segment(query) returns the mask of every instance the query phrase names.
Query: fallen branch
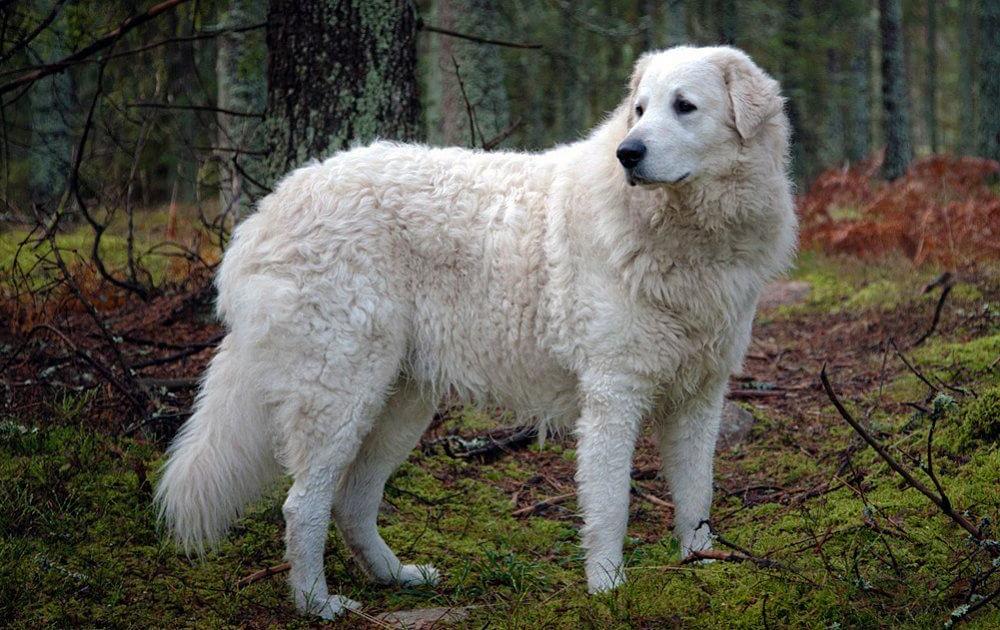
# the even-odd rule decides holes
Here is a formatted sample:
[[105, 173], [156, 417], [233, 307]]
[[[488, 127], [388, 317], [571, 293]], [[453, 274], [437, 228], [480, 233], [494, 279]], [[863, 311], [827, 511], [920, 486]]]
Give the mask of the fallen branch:
[[529, 516], [535, 514], [549, 507], [560, 504], [576, 496], [576, 491], [570, 492], [545, 499], [527, 507], [516, 510], [512, 514], [515, 518]]
[[[512, 516], [519, 517], [531, 515], [541, 511], [545, 508], [560, 504], [571, 498], [576, 496], [576, 490], [570, 492], [545, 499], [527, 507], [518, 509], [512, 513]], [[634, 468], [631, 473], [632, 480], [647, 480], [655, 478], [658, 472], [656, 468]], [[671, 503], [644, 492], [635, 489], [636, 494], [650, 502], [660, 506], [673, 509], [674, 505]]]
[[240, 589], [263, 579], [289, 571], [291, 567], [290, 562], [283, 562], [283, 563], [259, 570], [240, 579], [236, 583], [236, 588]]
[[785, 397], [788, 393], [781, 389], [738, 389], [729, 391], [728, 398], [736, 400], [745, 400], [759, 398]]
[[892, 457], [885, 447], [879, 442], [863, 427], [858, 423], [840, 401], [831, 385], [824, 364], [820, 374], [820, 378], [827, 395], [840, 415], [876, 452], [880, 457], [912, 487], [923, 494], [947, 516], [964, 529], [976, 540], [982, 542], [985, 538], [979, 528], [954, 509], [947, 496], [939, 495], [915, 478], [913, 474]]

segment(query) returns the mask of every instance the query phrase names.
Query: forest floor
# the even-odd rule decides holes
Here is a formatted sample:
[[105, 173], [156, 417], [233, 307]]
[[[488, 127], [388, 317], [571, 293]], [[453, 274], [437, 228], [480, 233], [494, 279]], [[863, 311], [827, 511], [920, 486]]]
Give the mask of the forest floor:
[[[767, 307], [759, 314], [743, 374], [733, 378], [734, 396], [756, 419], [747, 437], [718, 453], [713, 523], [720, 562], [682, 565], [671, 531], [672, 507], [664, 483], [654, 477], [658, 459], [648, 434], [638, 448], [626, 552], [628, 584], [609, 594], [587, 596], [577, 532], [581, 524], [573, 494], [574, 446], [571, 435], [499, 450], [490, 448], [503, 414], [455, 407], [444, 412], [388, 486], [380, 521], [382, 534], [405, 562], [433, 563], [444, 577], [436, 587], [404, 588], [373, 585], [357, 570], [332, 528], [325, 562], [331, 590], [363, 602], [364, 609], [331, 624], [296, 616], [282, 575], [253, 574], [282, 562], [281, 488], [254, 506], [217, 551], [201, 561], [188, 560], [157, 532], [150, 497], [168, 438], [183, 416], [165, 413], [137, 425], [108, 387], [65, 387], [79, 375], [72, 362], [53, 362], [66, 347], [21, 350], [21, 339], [3, 338], [6, 402], [0, 409], [0, 617], [15, 627], [69, 626], [140, 627], [397, 627], [391, 613], [436, 607], [437, 626], [534, 628], [617, 627], [934, 626], [953, 621], [983, 628], [1000, 626], [1000, 571], [995, 544], [979, 544], [889, 468], [839, 416], [819, 382], [823, 364], [842, 402], [898, 460], [928, 486], [927, 455], [952, 505], [991, 538], [1000, 507], [1000, 268], [983, 264], [959, 273], [931, 336], [914, 345], [930, 329], [941, 288], [922, 291], [941, 271], [933, 267], [804, 253], [792, 277], [810, 286], [802, 302]], [[192, 378], [201, 373], [219, 331], [211, 319], [208, 291], [159, 299], [154, 308], [116, 314], [114, 327], [149, 358], [137, 377], [179, 410], [190, 404]], [[38, 352], [49, 352], [46, 374], [37, 373]], [[468, 449], [486, 445], [484, 461], [468, 456]], [[85, 336], [72, 351], [88, 353]]]

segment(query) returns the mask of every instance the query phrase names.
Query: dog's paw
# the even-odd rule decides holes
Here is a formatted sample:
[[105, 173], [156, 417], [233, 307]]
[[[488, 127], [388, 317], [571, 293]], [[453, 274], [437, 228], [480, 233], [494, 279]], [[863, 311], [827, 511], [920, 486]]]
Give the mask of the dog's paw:
[[440, 575], [437, 569], [428, 564], [420, 565], [411, 564], [401, 566], [399, 574], [395, 579], [396, 583], [402, 586], [434, 586], [438, 584], [440, 580]]
[[615, 589], [625, 583], [625, 578], [624, 571], [620, 568], [612, 571], [602, 570], [597, 571], [588, 576], [588, 591], [591, 595], [610, 591]]
[[332, 620], [338, 618], [349, 609], [354, 610], [361, 610], [361, 603], [340, 595], [330, 595], [325, 600], [319, 601], [308, 601], [304, 607], [300, 607], [304, 613], [309, 614], [316, 615], [326, 620]]

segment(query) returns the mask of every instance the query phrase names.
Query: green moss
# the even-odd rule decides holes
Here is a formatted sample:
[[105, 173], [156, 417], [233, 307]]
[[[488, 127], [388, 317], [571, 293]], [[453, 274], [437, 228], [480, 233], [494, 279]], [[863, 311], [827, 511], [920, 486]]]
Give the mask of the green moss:
[[1000, 386], [995, 386], [980, 393], [978, 397], [968, 403], [962, 408], [960, 416], [961, 417], [963, 440], [966, 445], [976, 441], [990, 446], [1000, 440]]

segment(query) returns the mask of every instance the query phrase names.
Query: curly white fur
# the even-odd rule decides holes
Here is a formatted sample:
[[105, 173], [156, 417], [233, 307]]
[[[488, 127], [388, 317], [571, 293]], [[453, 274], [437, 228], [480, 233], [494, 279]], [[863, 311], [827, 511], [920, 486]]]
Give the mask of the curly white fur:
[[[331, 510], [346, 542], [365, 571], [380, 581], [412, 583], [438, 580], [433, 567], [403, 565], [380, 537], [375, 523], [384, 482], [419, 439], [444, 391], [496, 402], [547, 425], [573, 426], [579, 439], [577, 476], [588, 586], [596, 592], [622, 582], [622, 544], [627, 522], [632, 451], [642, 418], [653, 417], [660, 439], [664, 470], [676, 504], [675, 531], [685, 553], [707, 548], [714, 446], [727, 379], [744, 358], [760, 287], [788, 266], [795, 243], [796, 225], [786, 167], [788, 130], [776, 84], [738, 50], [681, 48], [642, 57], [627, 101], [585, 140], [540, 154], [482, 152], [380, 142], [295, 170], [236, 231], [218, 274], [218, 311], [230, 331], [209, 369], [194, 413], [173, 445], [157, 494], [162, 516], [185, 550], [199, 551], [220, 538], [244, 505], [283, 469], [295, 479], [284, 505], [291, 588], [301, 610], [331, 617], [357, 603], [328, 593], [323, 573], [323, 551]], [[651, 146], [642, 186], [630, 187], [614, 153], [625, 137], [642, 137]], [[682, 89], [704, 118], [670, 116], [670, 102]], [[692, 174], [677, 184], [661, 184], [676, 178], [677, 163]], [[637, 98], [646, 103], [643, 120], [634, 113]]]

